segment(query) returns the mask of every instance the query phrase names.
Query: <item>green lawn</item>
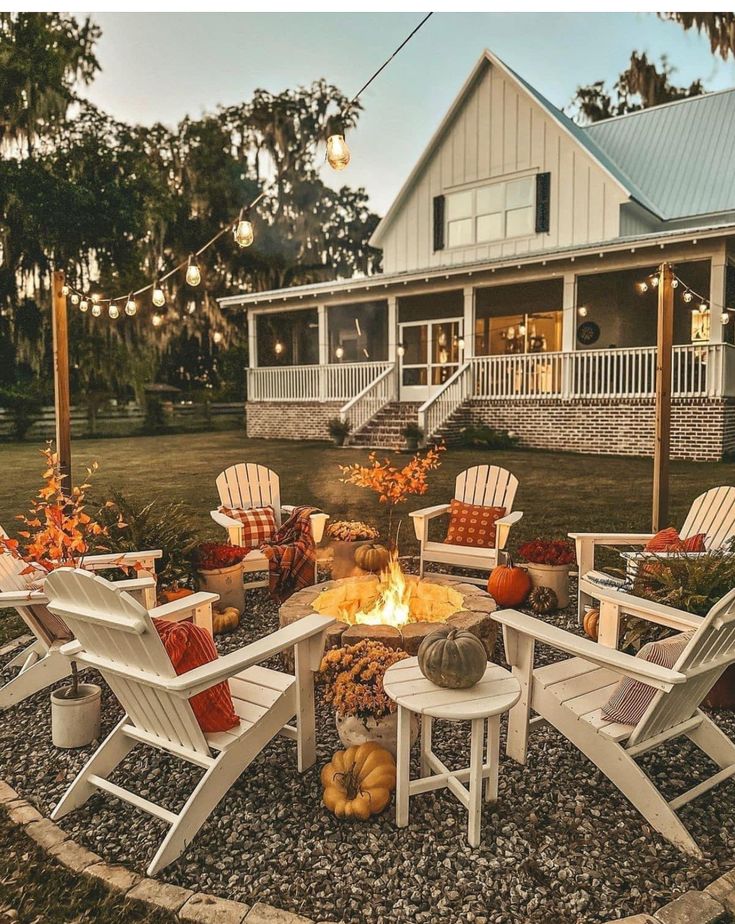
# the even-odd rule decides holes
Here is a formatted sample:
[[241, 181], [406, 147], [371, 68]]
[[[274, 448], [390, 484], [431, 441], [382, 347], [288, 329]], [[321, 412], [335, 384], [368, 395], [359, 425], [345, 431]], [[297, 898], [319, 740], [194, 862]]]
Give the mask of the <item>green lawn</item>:
[[[217, 502], [214, 479], [222, 469], [238, 461], [263, 463], [280, 473], [284, 503], [315, 503], [336, 518], [347, 517], [383, 522], [384, 510], [370, 492], [340, 483], [339, 465], [368, 458], [364, 451], [340, 450], [319, 442], [249, 440], [241, 433], [232, 431], [77, 441], [74, 446], [75, 481], [84, 475], [84, 466], [96, 459], [100, 468], [95, 480], [94, 495], [101, 498], [111, 486], [131, 495], [186, 501], [198, 527], [212, 535], [218, 534], [207, 513]], [[650, 527], [651, 460], [630, 458], [586, 456], [540, 452], [481, 452], [454, 448], [444, 454], [441, 469], [431, 474], [429, 494], [409, 499], [404, 511], [449, 500], [455, 475], [469, 465], [489, 462], [505, 466], [518, 476], [520, 484], [515, 506], [525, 511], [524, 518], [512, 535], [514, 543], [527, 537], [561, 535], [573, 530], [646, 529]], [[38, 485], [43, 461], [35, 444], [0, 444], [0, 523], [11, 532], [15, 527], [14, 516], [23, 509]], [[735, 481], [735, 463], [679, 463], [672, 463], [671, 522], [680, 523], [692, 499], [708, 487]], [[401, 547], [409, 552], [414, 546], [410, 523], [403, 523]]]

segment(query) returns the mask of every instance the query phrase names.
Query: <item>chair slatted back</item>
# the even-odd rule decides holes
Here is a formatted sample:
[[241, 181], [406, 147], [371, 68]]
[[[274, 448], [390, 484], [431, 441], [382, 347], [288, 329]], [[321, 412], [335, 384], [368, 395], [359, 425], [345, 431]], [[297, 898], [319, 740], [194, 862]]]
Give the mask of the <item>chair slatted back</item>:
[[511, 511], [519, 480], [507, 470], [498, 466], [479, 465], [466, 469], [457, 476], [455, 484], [455, 498], [465, 503], [474, 505], [504, 507], [507, 515]]
[[[59, 619], [48, 611], [46, 606], [37, 604], [26, 606], [16, 607], [18, 613], [31, 631], [47, 648], [56, 642], [68, 641], [73, 637], [67, 626]], [[30, 588], [31, 576], [23, 573], [28, 566], [25, 562], [15, 558], [6, 550], [0, 553], [0, 592], [23, 591]], [[7, 538], [7, 534], [0, 525], [0, 538]]]
[[278, 474], [265, 466], [253, 463], [239, 463], [224, 470], [216, 479], [216, 485], [222, 505], [247, 509], [255, 507], [274, 506], [276, 525], [281, 526], [280, 480]]
[[[99, 659], [111, 665], [107, 670], [103, 664], [98, 668], [134, 725], [159, 739], [165, 748], [166, 741], [209, 757], [210, 750], [187, 699], [167, 693], [165, 681], [177, 676], [147, 610], [128, 594], [116, 591], [113, 584], [89, 572], [79, 569], [62, 569], [51, 574], [46, 582], [50, 610], [67, 623], [91, 660]], [[130, 672], [132, 668], [160, 678], [160, 685], [145, 683]]]
[[724, 548], [735, 535], [735, 486], [720, 486], [704, 492], [693, 502], [680, 534], [684, 538], [701, 533], [705, 533], [705, 545], [708, 550]]
[[695, 632], [689, 643], [674, 666], [674, 670], [687, 675], [687, 682], [675, 685], [670, 692], [658, 691], [628, 741], [629, 745], [648, 740], [692, 717], [714, 685], [730, 664], [735, 663], [735, 588], [714, 605]]

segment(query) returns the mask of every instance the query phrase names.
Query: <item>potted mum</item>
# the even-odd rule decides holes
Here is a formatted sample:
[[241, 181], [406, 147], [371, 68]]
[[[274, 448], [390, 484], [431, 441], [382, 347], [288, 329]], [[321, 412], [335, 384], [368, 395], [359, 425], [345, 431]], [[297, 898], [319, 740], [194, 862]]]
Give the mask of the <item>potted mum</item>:
[[532, 587], [549, 587], [555, 591], [559, 608], [564, 609], [569, 603], [569, 570], [575, 559], [574, 547], [565, 539], [547, 540], [538, 538], [520, 545], [518, 552], [525, 560], [525, 566], [532, 583]]
[[[384, 691], [383, 681], [386, 670], [393, 664], [409, 657], [405, 651], [391, 649], [376, 641], [364, 640], [353, 646], [346, 646], [328, 651], [321, 662], [319, 677], [325, 683], [324, 700], [334, 706], [337, 732], [345, 748], [373, 741], [390, 751], [395, 757], [397, 742], [397, 718], [396, 705]], [[417, 739], [419, 728], [418, 716], [412, 716], [411, 737], [412, 743]]]
[[245, 597], [242, 562], [250, 549], [223, 543], [208, 542], [200, 545], [194, 550], [193, 561], [198, 574], [199, 583], [202, 590], [220, 595], [219, 607], [223, 609], [234, 607], [241, 615], [245, 607]]
[[416, 451], [424, 437], [424, 431], [415, 423], [410, 423], [400, 432], [406, 442], [406, 449], [409, 451]]

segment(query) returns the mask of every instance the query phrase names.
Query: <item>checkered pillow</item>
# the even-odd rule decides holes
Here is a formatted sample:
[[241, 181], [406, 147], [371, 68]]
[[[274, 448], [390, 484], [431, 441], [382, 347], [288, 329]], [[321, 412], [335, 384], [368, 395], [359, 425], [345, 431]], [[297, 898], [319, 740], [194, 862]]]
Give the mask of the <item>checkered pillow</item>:
[[259, 548], [262, 543], [271, 539], [276, 531], [276, 526], [274, 508], [270, 506], [246, 509], [220, 506], [220, 512], [242, 523], [242, 536], [240, 546], [253, 549]]
[[497, 507], [467, 504], [453, 498], [450, 505], [450, 519], [445, 543], [450, 544], [482, 548], [494, 548], [496, 539], [496, 521], [505, 515], [506, 511], [505, 507]]

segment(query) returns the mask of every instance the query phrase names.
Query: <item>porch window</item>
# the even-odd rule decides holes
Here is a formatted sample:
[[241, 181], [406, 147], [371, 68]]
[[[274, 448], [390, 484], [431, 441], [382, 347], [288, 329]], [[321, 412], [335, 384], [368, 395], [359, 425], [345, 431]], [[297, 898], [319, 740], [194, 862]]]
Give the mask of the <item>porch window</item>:
[[476, 299], [475, 355], [504, 355], [520, 353], [534, 353], [555, 352], [561, 350], [563, 282], [559, 279], [477, 289]]
[[318, 339], [318, 319], [316, 309], [267, 314], [257, 315], [257, 353], [259, 366], [289, 366], [317, 364], [319, 356]]
[[381, 301], [331, 307], [327, 308], [327, 317], [329, 340], [329, 362], [355, 362], [384, 361], [388, 359], [388, 316], [387, 302]]
[[531, 175], [481, 186], [448, 194], [445, 201], [448, 247], [458, 247], [532, 235], [535, 228], [535, 176]]

